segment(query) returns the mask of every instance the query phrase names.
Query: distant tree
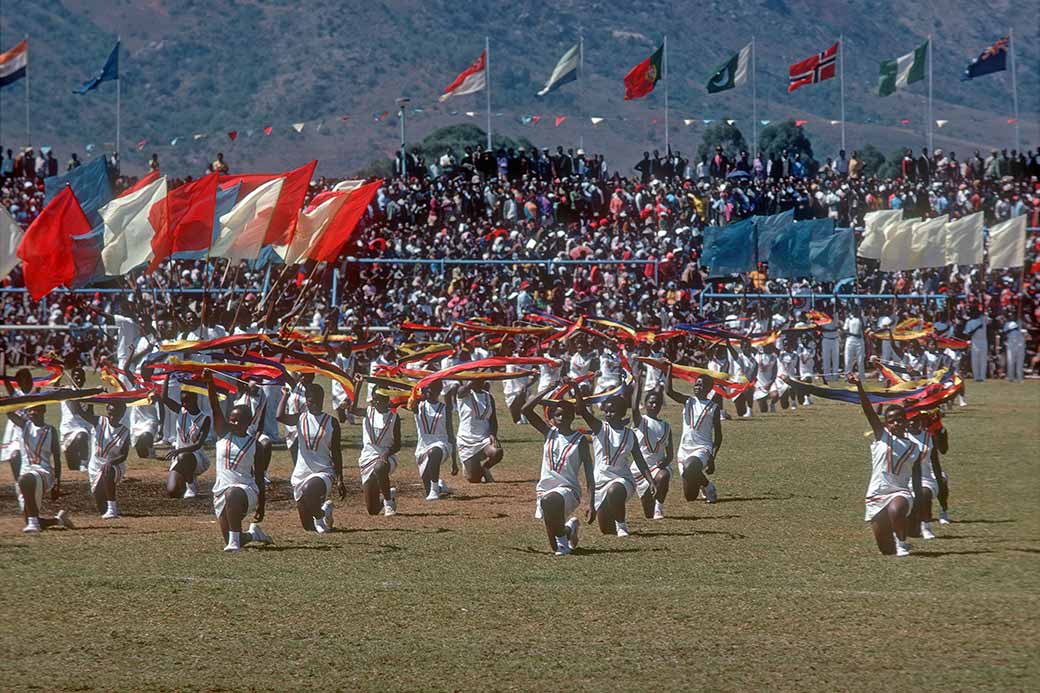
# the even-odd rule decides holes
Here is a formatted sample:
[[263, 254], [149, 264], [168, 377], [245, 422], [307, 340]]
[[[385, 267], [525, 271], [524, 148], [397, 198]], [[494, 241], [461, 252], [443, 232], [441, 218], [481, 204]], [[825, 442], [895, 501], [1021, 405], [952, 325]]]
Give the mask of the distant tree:
[[355, 172], [355, 178], [388, 178], [393, 176], [393, 161], [389, 159], [374, 159], [360, 169]]
[[898, 178], [902, 176], [901, 164], [905, 149], [903, 148], [897, 148], [890, 153], [885, 159], [883, 164], [879, 167], [877, 177], [888, 179], [893, 178]]
[[725, 154], [732, 159], [738, 157], [741, 151], [748, 151], [748, 145], [741, 131], [735, 126], [728, 123], [724, 119], [710, 125], [706, 129], [701, 143], [698, 148], [698, 157], [702, 158], [706, 156], [710, 158], [713, 154], [716, 146], [721, 146]]
[[792, 155], [800, 152], [802, 160], [809, 161], [814, 159], [812, 145], [803, 128], [790, 119], [779, 123], [771, 124], [762, 130], [759, 140], [759, 148], [766, 157], [771, 157], [775, 154], [780, 155], [785, 149]]
[[863, 162], [862, 176], [877, 176], [886, 162], [886, 158], [877, 147], [872, 144], [868, 144], [859, 150], [859, 159]]
[[[449, 148], [455, 153], [456, 157], [461, 155], [465, 146], [486, 145], [486, 131], [475, 125], [466, 123], [437, 129], [425, 137], [415, 146], [429, 163], [435, 161]], [[501, 148], [515, 148], [523, 147], [528, 150], [534, 148], [533, 144], [525, 138], [514, 139], [493, 134], [492, 145], [494, 150]]]

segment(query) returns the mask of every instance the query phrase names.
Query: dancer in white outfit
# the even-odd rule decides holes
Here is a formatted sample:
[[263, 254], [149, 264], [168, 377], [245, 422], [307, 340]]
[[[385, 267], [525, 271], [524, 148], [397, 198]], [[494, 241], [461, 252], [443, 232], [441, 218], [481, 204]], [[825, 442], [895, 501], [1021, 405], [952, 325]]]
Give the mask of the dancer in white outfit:
[[[370, 515], [375, 515], [382, 511], [385, 516], [392, 516], [397, 514], [396, 489], [391, 484], [390, 478], [397, 466], [397, 453], [401, 447], [401, 426], [399, 416], [391, 410], [388, 394], [376, 388], [372, 393], [370, 406], [366, 410], [354, 405], [351, 414], [362, 418], [362, 448], [359, 460], [360, 473], [367, 511]], [[355, 392], [360, 392], [362, 378], [355, 381]]]
[[[651, 473], [651, 478], [645, 478], [634, 465], [631, 470], [637, 484], [637, 493], [641, 500], [644, 516], [649, 519], [664, 519], [664, 502], [668, 492], [671, 476], [671, 463], [674, 457], [672, 430], [669, 423], [660, 417], [664, 399], [661, 389], [652, 389], [647, 392], [644, 404], [645, 412], [639, 411], [643, 393], [643, 382], [641, 378], [633, 390], [632, 405], [632, 422], [640, 450]], [[652, 485], [655, 490], [654, 494], [648, 493]]]
[[174, 446], [165, 459], [171, 461], [164, 495], [170, 498], [195, 498], [198, 492], [197, 483], [198, 476], [205, 472], [210, 466], [210, 461], [203, 447], [209, 433], [211, 425], [210, 417], [202, 410], [197, 394], [181, 387], [180, 401], [170, 398], [170, 378], [168, 374], [164, 381], [160, 400], [176, 421], [176, 438]]
[[[85, 470], [91, 454], [90, 443], [92, 427], [85, 417], [83, 405], [75, 401], [60, 402], [60, 420], [59, 429], [61, 440], [61, 445], [67, 466], [71, 470]], [[85, 383], [85, 375], [82, 368], [76, 366], [67, 371], [75, 388], [82, 389]]]
[[870, 522], [879, 550], [886, 555], [907, 556], [910, 552], [907, 535], [913, 500], [912, 486], [919, 488], [920, 472], [919, 460], [921, 453], [920, 445], [907, 433], [904, 408], [897, 405], [888, 406], [883, 422], [870, 402], [856, 373], [849, 373], [848, 381], [857, 386], [861, 406], [873, 432], [874, 440], [871, 444], [872, 469], [865, 500], [865, 521]]
[[120, 402], [106, 403], [106, 416], [95, 416], [91, 408], [86, 408], [82, 414], [91, 426], [90, 457], [88, 471], [91, 492], [102, 519], [115, 519], [119, 517], [116, 494], [116, 486], [124, 478], [126, 470], [126, 460], [130, 449], [131, 435], [129, 430], [122, 422], [126, 413], [126, 406]]
[[[11, 467], [12, 477], [16, 480], [20, 478], [20, 467], [23, 459], [22, 448], [22, 427], [9, 418], [5, 426], [2, 445], [0, 449], [0, 461], [7, 461]], [[13, 379], [7, 377], [6, 350], [0, 352], [0, 366], [2, 366], [2, 378], [8, 396], [30, 395], [34, 388], [32, 372], [26, 368], [17, 370]]]
[[703, 488], [705, 498], [708, 503], [715, 503], [717, 499], [717, 490], [713, 482], [709, 481], [708, 476], [714, 474], [716, 458], [723, 442], [720, 411], [719, 405], [710, 398], [715, 382], [709, 375], [700, 375], [695, 381], [693, 395], [687, 396], [675, 390], [671, 368], [667, 372], [667, 393], [670, 398], [683, 406], [683, 426], [677, 458], [683, 482], [684, 497], [689, 502], [696, 500]]
[[[208, 383], [208, 400], [212, 412], [216, 442], [216, 467], [213, 494], [214, 511], [226, 544], [224, 552], [236, 552], [249, 542], [269, 544], [274, 542], [260, 526], [265, 514], [266, 488], [264, 478], [271, 450], [259, 442], [260, 431], [250, 430], [253, 417], [248, 405], [234, 405], [225, 419], [212, 379]], [[246, 531], [242, 532], [242, 523], [253, 512], [253, 520]]]
[[940, 414], [936, 411], [919, 413], [911, 419], [909, 426], [910, 435], [915, 439], [921, 449], [920, 470], [921, 492], [915, 495], [914, 503], [915, 517], [908, 530], [909, 536], [918, 537], [928, 540], [935, 538], [931, 525], [933, 500], [938, 500], [940, 504], [940, 524], [949, 524], [946, 505], [948, 499], [947, 476], [941, 466], [940, 453], [945, 454], [948, 450], [948, 434], [942, 424]]
[[[580, 504], [581, 496], [578, 473], [583, 468], [590, 499], [588, 515], [590, 522], [595, 515], [593, 504], [595, 484], [592, 460], [585, 436], [573, 430], [574, 407], [567, 401], [545, 403], [544, 399], [557, 385], [551, 384], [539, 392], [524, 407], [525, 418], [544, 438], [540, 476], [536, 489], [536, 518], [544, 522], [551, 550], [558, 556], [568, 555], [578, 546], [580, 522], [575, 514]], [[547, 403], [548, 424], [537, 412], [537, 407]]]
[[494, 481], [490, 471], [493, 466], [501, 462], [504, 452], [498, 441], [498, 423], [494, 399], [488, 390], [487, 381], [477, 380], [463, 383], [455, 392], [456, 408], [459, 414], [459, 425], [457, 437], [459, 459], [461, 460], [467, 479], [470, 483], [490, 482]]
[[454, 442], [453, 414], [450, 395], [441, 400], [442, 382], [435, 381], [423, 389], [414, 414], [417, 433], [415, 457], [427, 500], [432, 501], [439, 500], [441, 495], [448, 492], [448, 488], [441, 479], [440, 470], [446, 460], [451, 459], [451, 472], [453, 476], [459, 474], [458, 456]]
[[7, 415], [8, 421], [20, 431], [21, 454], [19, 471], [16, 480], [18, 498], [26, 523], [23, 533], [39, 533], [42, 529], [52, 527], [72, 527], [65, 510], [59, 510], [54, 518], [40, 517], [40, 510], [45, 492], [50, 491], [52, 500], [57, 501], [60, 497], [61, 466], [58, 433], [54, 427], [46, 423], [46, 408], [38, 404], [21, 413], [11, 411]]
[[[605, 418], [602, 422], [594, 416], [588, 408], [582, 395], [580, 387], [574, 387], [576, 410], [592, 431], [592, 451], [594, 463], [595, 489], [594, 506], [601, 533], [626, 537], [631, 535], [626, 520], [626, 503], [638, 490], [631, 468], [632, 462], [645, 479], [653, 477], [637, 442], [635, 432], [623, 423], [627, 402], [622, 396], [613, 396], [600, 405]], [[646, 494], [656, 499], [655, 488], [649, 488]]]
[[284, 389], [278, 405], [277, 420], [288, 428], [296, 428], [299, 443], [291, 482], [301, 524], [307, 530], [323, 534], [331, 531], [334, 525], [333, 504], [330, 497], [333, 487], [337, 489], [340, 499], [346, 498], [346, 490], [343, 479], [340, 423], [336, 418], [323, 412], [324, 389], [316, 383], [310, 383], [306, 388], [305, 410], [294, 417], [286, 413], [290, 392], [288, 388]]

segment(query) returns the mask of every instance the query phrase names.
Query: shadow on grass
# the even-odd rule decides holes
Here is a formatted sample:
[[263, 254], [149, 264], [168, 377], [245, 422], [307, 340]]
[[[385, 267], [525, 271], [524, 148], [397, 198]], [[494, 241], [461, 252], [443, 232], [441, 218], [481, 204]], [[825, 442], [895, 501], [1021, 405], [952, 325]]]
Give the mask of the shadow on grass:
[[951, 520], [952, 524], [993, 524], [1014, 523], [1018, 521], [1015, 519], [1009, 518], [1007, 519], [985, 519], [963, 520]]
[[535, 484], [540, 480], [536, 479], [522, 479], [518, 480], [504, 480], [493, 482], [499, 484]]
[[1040, 554], [1040, 549], [1032, 548], [1026, 548], [1013, 547], [1006, 549], [1010, 551], [1021, 552], [1035, 554]]
[[247, 545], [247, 548], [265, 552], [306, 551], [317, 551], [322, 552], [336, 550], [341, 547], [331, 544], [309, 545], [276, 545], [258, 546]]
[[937, 558], [946, 556], [963, 555], [991, 554], [996, 552], [988, 549], [983, 549], [981, 550], [949, 551], [912, 551], [911, 556], [915, 556], [929, 558]]
[[448, 499], [461, 502], [465, 502], [474, 500], [478, 500], [500, 498], [513, 498], [513, 496], [502, 494], [493, 494], [491, 495], [482, 495], [478, 496], [462, 495], [455, 495], [447, 496]]
[[721, 497], [715, 502], [719, 504], [737, 502], [776, 501], [782, 501], [794, 499], [796, 495], [790, 494], [791, 495], [775, 496], [760, 496], [738, 497]]
[[734, 540], [747, 539], [746, 535], [733, 532], [706, 530], [694, 530], [686, 532], [654, 532], [638, 533], [638, 536], [650, 538], [661, 537], [679, 537], [688, 536], [715, 535], [724, 536]]
[[713, 520], [736, 519], [742, 517], [741, 515], [733, 514], [729, 514], [727, 515], [716, 515], [694, 516], [667, 516], [665, 521], [674, 520], [689, 522], [694, 521]]
[[[661, 548], [602, 548], [580, 547], [572, 550], [572, 555], [579, 556], [586, 555], [615, 554], [645, 552], [662, 551], [667, 551], [667, 549]], [[553, 555], [548, 548], [543, 549], [539, 549], [529, 546], [523, 547], [515, 547], [511, 550], [521, 553], [553, 557]]]
[[414, 534], [440, 534], [454, 532], [450, 529], [441, 527], [435, 528], [423, 528], [411, 529], [394, 527], [386, 528], [380, 528], [376, 527], [370, 528], [342, 528], [338, 527], [333, 529], [333, 533], [346, 534], [361, 533], [384, 532], [394, 532]]

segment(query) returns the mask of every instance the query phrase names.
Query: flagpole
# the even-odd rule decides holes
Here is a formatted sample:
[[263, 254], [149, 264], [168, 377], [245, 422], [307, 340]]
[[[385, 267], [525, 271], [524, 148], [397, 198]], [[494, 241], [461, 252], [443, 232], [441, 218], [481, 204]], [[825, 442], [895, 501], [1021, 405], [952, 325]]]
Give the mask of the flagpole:
[[845, 97], [844, 65], [845, 59], [845, 51], [844, 34], [841, 34], [839, 48], [840, 101], [841, 109], [841, 149], [846, 150], [846, 120]]
[[933, 130], [934, 121], [933, 120], [933, 57], [934, 49], [933, 36], [929, 34], [928, 41], [928, 103], [927, 107], [928, 113], [927, 131], [928, 149], [928, 156], [931, 157], [934, 151]]
[[[116, 162], [121, 171], [120, 148], [121, 126], [121, 84], [122, 70], [119, 70], [117, 74], [116, 124], [116, 137], [115, 146]], [[117, 39], [117, 51], [121, 45], [121, 35]], [[118, 65], [118, 54], [117, 52], [117, 65]]]
[[757, 129], [758, 125], [757, 116], [757, 88], [756, 65], [756, 43], [754, 35], [751, 44], [752, 48], [751, 52], [752, 88], [752, 105], [753, 109], [752, 120], [753, 131], [752, 148], [751, 156], [753, 161], [758, 152], [757, 145]]
[[669, 100], [668, 67], [667, 36], [665, 34], [663, 44], [663, 77], [665, 82], [664, 97], [664, 104], [665, 146], [666, 154], [670, 159], [669, 148]]
[[1012, 91], [1013, 101], [1013, 116], [1015, 120], [1015, 148], [1021, 153], [1019, 113], [1017, 83], [1016, 66], [1014, 48], [1013, 29], [1009, 29], [1009, 47]]
[[[584, 99], [584, 82], [585, 78], [583, 64], [584, 55], [583, 36], [583, 32], [581, 26], [579, 26], [579, 62], [578, 66], [579, 78], [579, 111], [582, 122], [585, 118]], [[579, 148], [583, 148], [584, 121], [579, 127]]]
[[26, 43], [26, 53], [25, 57], [26, 61], [25, 80], [25, 96], [26, 100], [25, 104], [26, 114], [26, 128], [27, 146], [32, 146], [31, 135], [30, 106], [30, 74], [28, 48], [28, 43], [29, 37], [27, 33], [25, 36]]
[[490, 48], [489, 37], [485, 36], [485, 84], [486, 96], [487, 118], [487, 147], [490, 152], [492, 145], [491, 106], [491, 97], [490, 62]]

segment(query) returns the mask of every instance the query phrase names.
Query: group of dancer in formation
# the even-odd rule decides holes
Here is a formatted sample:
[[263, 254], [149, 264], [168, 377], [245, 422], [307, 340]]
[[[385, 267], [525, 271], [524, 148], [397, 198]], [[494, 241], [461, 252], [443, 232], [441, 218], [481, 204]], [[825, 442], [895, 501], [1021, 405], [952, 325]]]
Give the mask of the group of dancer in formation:
[[[417, 436], [415, 459], [427, 502], [451, 493], [444, 481], [446, 467], [471, 483], [489, 483], [504, 453], [499, 437], [498, 406], [488, 384], [501, 379], [509, 418], [534, 428], [544, 439], [535, 506], [554, 555], [569, 555], [579, 543], [583, 479], [588, 501], [585, 518], [606, 535], [629, 536], [626, 507], [635, 496], [646, 519], [663, 519], [675, 461], [685, 501], [715, 502], [718, 494], [713, 478], [722, 445], [726, 399], [733, 402], [737, 417], [812, 405], [814, 396], [860, 403], [872, 429], [871, 468], [865, 511], [882, 554], [908, 556], [910, 536], [932, 538], [932, 502], [940, 502], [939, 522], [947, 523], [947, 485], [940, 458], [949, 446], [940, 411], [963, 393], [955, 350], [965, 347], [921, 322], [902, 324], [886, 335], [899, 351], [899, 361], [871, 360], [886, 383], [863, 385], [863, 353], [845, 356], [855, 367], [847, 374], [817, 367], [817, 341], [825, 351], [838, 328], [827, 314], [809, 311], [791, 328], [755, 331], [755, 321], [731, 316], [725, 322], [682, 325], [671, 331], [638, 330], [610, 320], [578, 318], [575, 322], [539, 313], [508, 327], [473, 320], [447, 327], [402, 323], [398, 338], [372, 337], [359, 328], [343, 335], [208, 328], [163, 341], [157, 332], [119, 331], [118, 363], [104, 362], [99, 369], [110, 390], [85, 388], [84, 370], [73, 354], [46, 360], [47, 375], [35, 377], [24, 367], [9, 377], [5, 358], [2, 377], [9, 397], [0, 399], [0, 411], [8, 415], [2, 454], [13, 472], [27, 533], [73, 525], [66, 510], [42, 517], [44, 494], [59, 500], [63, 457], [69, 470], [85, 471], [101, 519], [119, 518], [117, 495], [131, 449], [141, 458], [155, 457], [156, 446], [168, 446], [169, 470], [164, 491], [169, 498], [194, 498], [215, 450], [213, 505], [227, 551], [272, 540], [262, 527], [272, 447], [284, 441], [294, 464], [290, 482], [302, 527], [323, 535], [334, 527], [333, 495], [345, 496], [341, 425], [360, 421], [361, 449], [358, 464], [367, 513], [395, 516], [398, 500], [393, 480], [402, 443], [402, 411], [412, 412]], [[662, 410], [668, 398], [683, 408], [678, 448]], [[862, 323], [850, 317], [841, 329], [862, 339]], [[59, 428], [46, 422], [46, 405], [60, 406]], [[332, 380], [330, 410], [318, 375]], [[676, 379], [692, 383], [690, 395], [676, 389]]]

